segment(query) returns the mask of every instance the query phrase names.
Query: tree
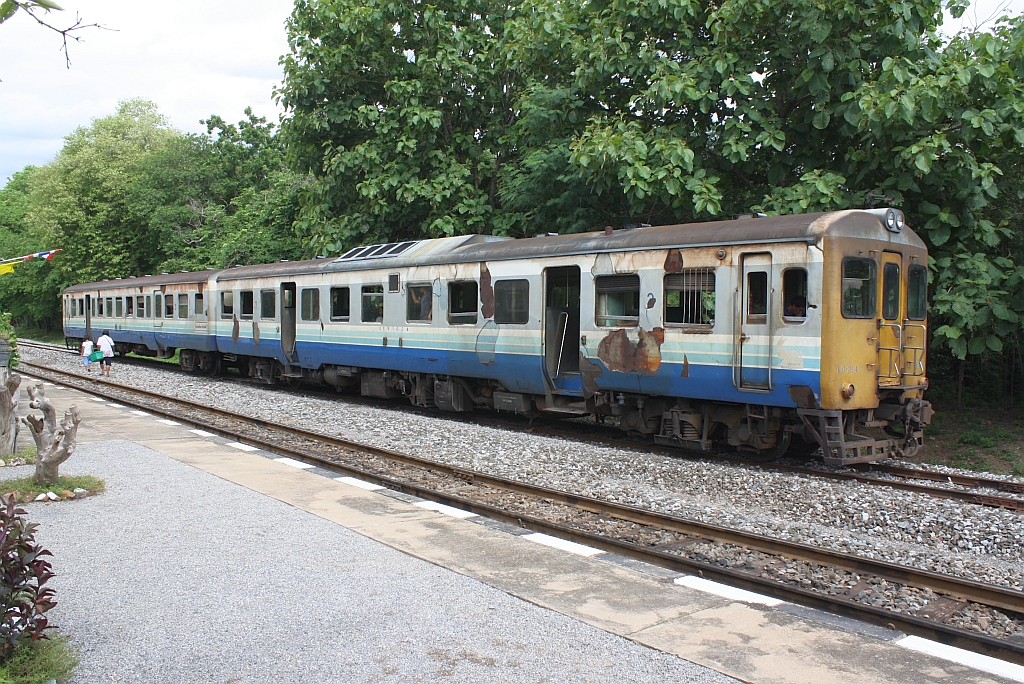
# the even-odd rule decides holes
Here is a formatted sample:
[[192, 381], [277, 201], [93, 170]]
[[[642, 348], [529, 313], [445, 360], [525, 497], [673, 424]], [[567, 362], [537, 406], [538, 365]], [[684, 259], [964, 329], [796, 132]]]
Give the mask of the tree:
[[67, 44], [69, 38], [77, 42], [81, 38], [74, 33], [87, 28], [105, 28], [97, 24], [85, 24], [81, 18], [76, 16], [75, 22], [66, 28], [58, 28], [44, 19], [40, 14], [40, 9], [44, 15], [52, 11], [62, 11], [62, 8], [51, 0], [3, 0], [0, 4], [0, 24], [4, 23], [20, 10], [31, 18], [39, 25], [60, 35], [63, 41], [62, 50], [65, 54], [66, 66], [70, 69], [70, 57]]
[[[289, 116], [283, 125], [296, 162], [317, 178], [303, 201], [299, 224], [305, 245], [320, 253], [335, 252], [357, 243], [470, 232], [521, 234], [552, 229], [574, 231], [627, 222], [665, 223], [704, 220], [746, 212], [795, 213], [887, 204], [902, 207], [932, 249], [937, 336], [957, 356], [998, 348], [1024, 321], [1024, 278], [1007, 239], [1020, 232], [1020, 218], [1003, 199], [1024, 192], [1017, 169], [1024, 149], [1024, 29], [1019, 19], [945, 42], [936, 35], [943, 13], [941, 0], [916, 0], [904, 3], [732, 0], [709, 4], [688, 0], [527, 0], [521, 4], [455, 0], [428, 6], [377, 0], [370, 2], [298, 2], [289, 25], [290, 44], [280, 96]], [[956, 1], [949, 8], [958, 16], [967, 5]]]
[[514, 220], [505, 215], [499, 195], [499, 177], [511, 160], [506, 134], [515, 117], [513, 104], [518, 77], [509, 60], [505, 25], [515, 11], [514, 4], [484, 0], [456, 0], [430, 5], [384, 0], [331, 0], [317, 3], [299, 0], [288, 25], [291, 54], [284, 57], [285, 81], [278, 94], [289, 115], [281, 131], [295, 166], [318, 180], [306, 187], [297, 229], [309, 251], [327, 254], [354, 243], [452, 235], [473, 232], [506, 232]]

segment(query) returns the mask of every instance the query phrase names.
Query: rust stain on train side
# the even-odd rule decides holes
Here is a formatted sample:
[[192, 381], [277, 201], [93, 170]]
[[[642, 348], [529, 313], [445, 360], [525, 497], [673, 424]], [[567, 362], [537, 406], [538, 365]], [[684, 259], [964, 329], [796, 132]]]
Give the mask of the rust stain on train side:
[[600, 365], [592, 362], [582, 353], [580, 353], [579, 367], [582, 384], [586, 393], [590, 395], [596, 394], [599, 390], [597, 380], [603, 373], [604, 368]]
[[660, 347], [664, 340], [664, 328], [657, 327], [649, 332], [639, 329], [638, 340], [635, 344], [630, 341], [624, 329], [619, 329], [609, 334], [601, 340], [598, 349], [598, 358], [613, 372], [635, 372], [648, 375], [656, 373], [660, 367], [661, 359]]
[[481, 308], [482, 316], [486, 319], [493, 318], [494, 310], [494, 296], [493, 289], [489, 272], [485, 263], [480, 263], [480, 286]]
[[664, 265], [664, 269], [666, 273], [678, 273], [682, 271], [683, 267], [683, 258], [680, 249], [673, 249], [668, 252]]
[[688, 359], [686, 355], [684, 355], [683, 366], [681, 373], [681, 377], [685, 378], [689, 378], [689, 368]]

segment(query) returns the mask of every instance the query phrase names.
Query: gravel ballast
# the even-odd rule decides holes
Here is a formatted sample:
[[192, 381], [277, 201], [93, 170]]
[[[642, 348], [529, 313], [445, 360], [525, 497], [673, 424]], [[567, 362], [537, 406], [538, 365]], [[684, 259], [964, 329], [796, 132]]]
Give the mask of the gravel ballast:
[[[118, 441], [81, 445], [61, 474], [90, 474], [106, 480], [107, 492], [78, 501], [26, 504], [30, 519], [41, 524], [36, 538], [53, 553], [58, 605], [49, 615], [80, 651], [82, 662], [72, 682], [82, 684], [104, 681], [157, 683], [383, 681], [564, 682], [623, 681], [735, 682], [716, 672], [610, 634], [510, 596], [477, 581], [411, 557], [313, 515], [181, 463], [133, 443]], [[28, 475], [30, 467], [5, 468], [4, 479]]]
[[[744, 467], [727, 463], [676, 458], [494, 428], [434, 417], [331, 399], [297, 396], [234, 381], [185, 375], [179, 371], [115, 363], [113, 380], [139, 387], [463, 467], [778, 538], [810, 544], [1021, 590], [1024, 574], [1024, 517], [1020, 513], [853, 482], [832, 480]], [[44, 363], [82, 372], [74, 356], [26, 348], [21, 353]]]

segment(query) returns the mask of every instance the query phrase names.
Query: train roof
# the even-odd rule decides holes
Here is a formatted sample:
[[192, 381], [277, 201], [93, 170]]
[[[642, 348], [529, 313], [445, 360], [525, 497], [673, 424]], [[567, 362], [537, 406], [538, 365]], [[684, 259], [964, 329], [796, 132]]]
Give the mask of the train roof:
[[109, 279], [71, 286], [65, 289], [64, 293], [68, 294], [78, 292], [93, 291], [99, 289], [134, 288], [143, 288], [158, 287], [164, 285], [171, 285], [208, 282], [211, 275], [219, 272], [213, 268], [201, 271], [173, 273], [156, 275]]
[[[339, 257], [235, 267], [227, 269], [125, 279], [117, 282], [117, 286], [153, 286], [214, 280], [218, 282], [267, 277], [283, 277], [346, 271], [403, 268], [416, 266], [569, 256], [598, 253], [788, 242], [816, 243], [822, 237], [844, 237], [879, 240], [925, 249], [923, 241], [910, 228], [895, 231], [887, 230], [884, 221], [885, 209], [800, 214], [659, 226], [647, 226], [612, 231], [610, 235], [603, 232], [542, 236], [518, 239], [478, 235], [463, 236], [365, 246], [352, 249]], [[114, 280], [68, 287], [65, 293], [114, 287]]]

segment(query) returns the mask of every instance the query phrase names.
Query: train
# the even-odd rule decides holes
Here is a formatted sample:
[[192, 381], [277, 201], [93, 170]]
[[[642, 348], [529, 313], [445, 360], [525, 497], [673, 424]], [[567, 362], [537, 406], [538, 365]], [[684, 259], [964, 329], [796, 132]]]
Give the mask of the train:
[[917, 454], [933, 412], [926, 391], [928, 254], [899, 209], [882, 208], [777, 216], [745, 216], [723, 221], [657, 226], [640, 225], [596, 232], [519, 238], [469, 235], [359, 246], [336, 257], [107, 280], [70, 286], [62, 293], [64, 334], [71, 345], [109, 330], [117, 352], [178, 359], [183, 371], [208, 374], [235, 373], [263, 383], [317, 383], [378, 398], [405, 398], [414, 405], [461, 413], [481, 409], [569, 417], [590, 416], [657, 444], [711, 453], [740, 452], [758, 460], [821, 453], [825, 463], [841, 466]]

